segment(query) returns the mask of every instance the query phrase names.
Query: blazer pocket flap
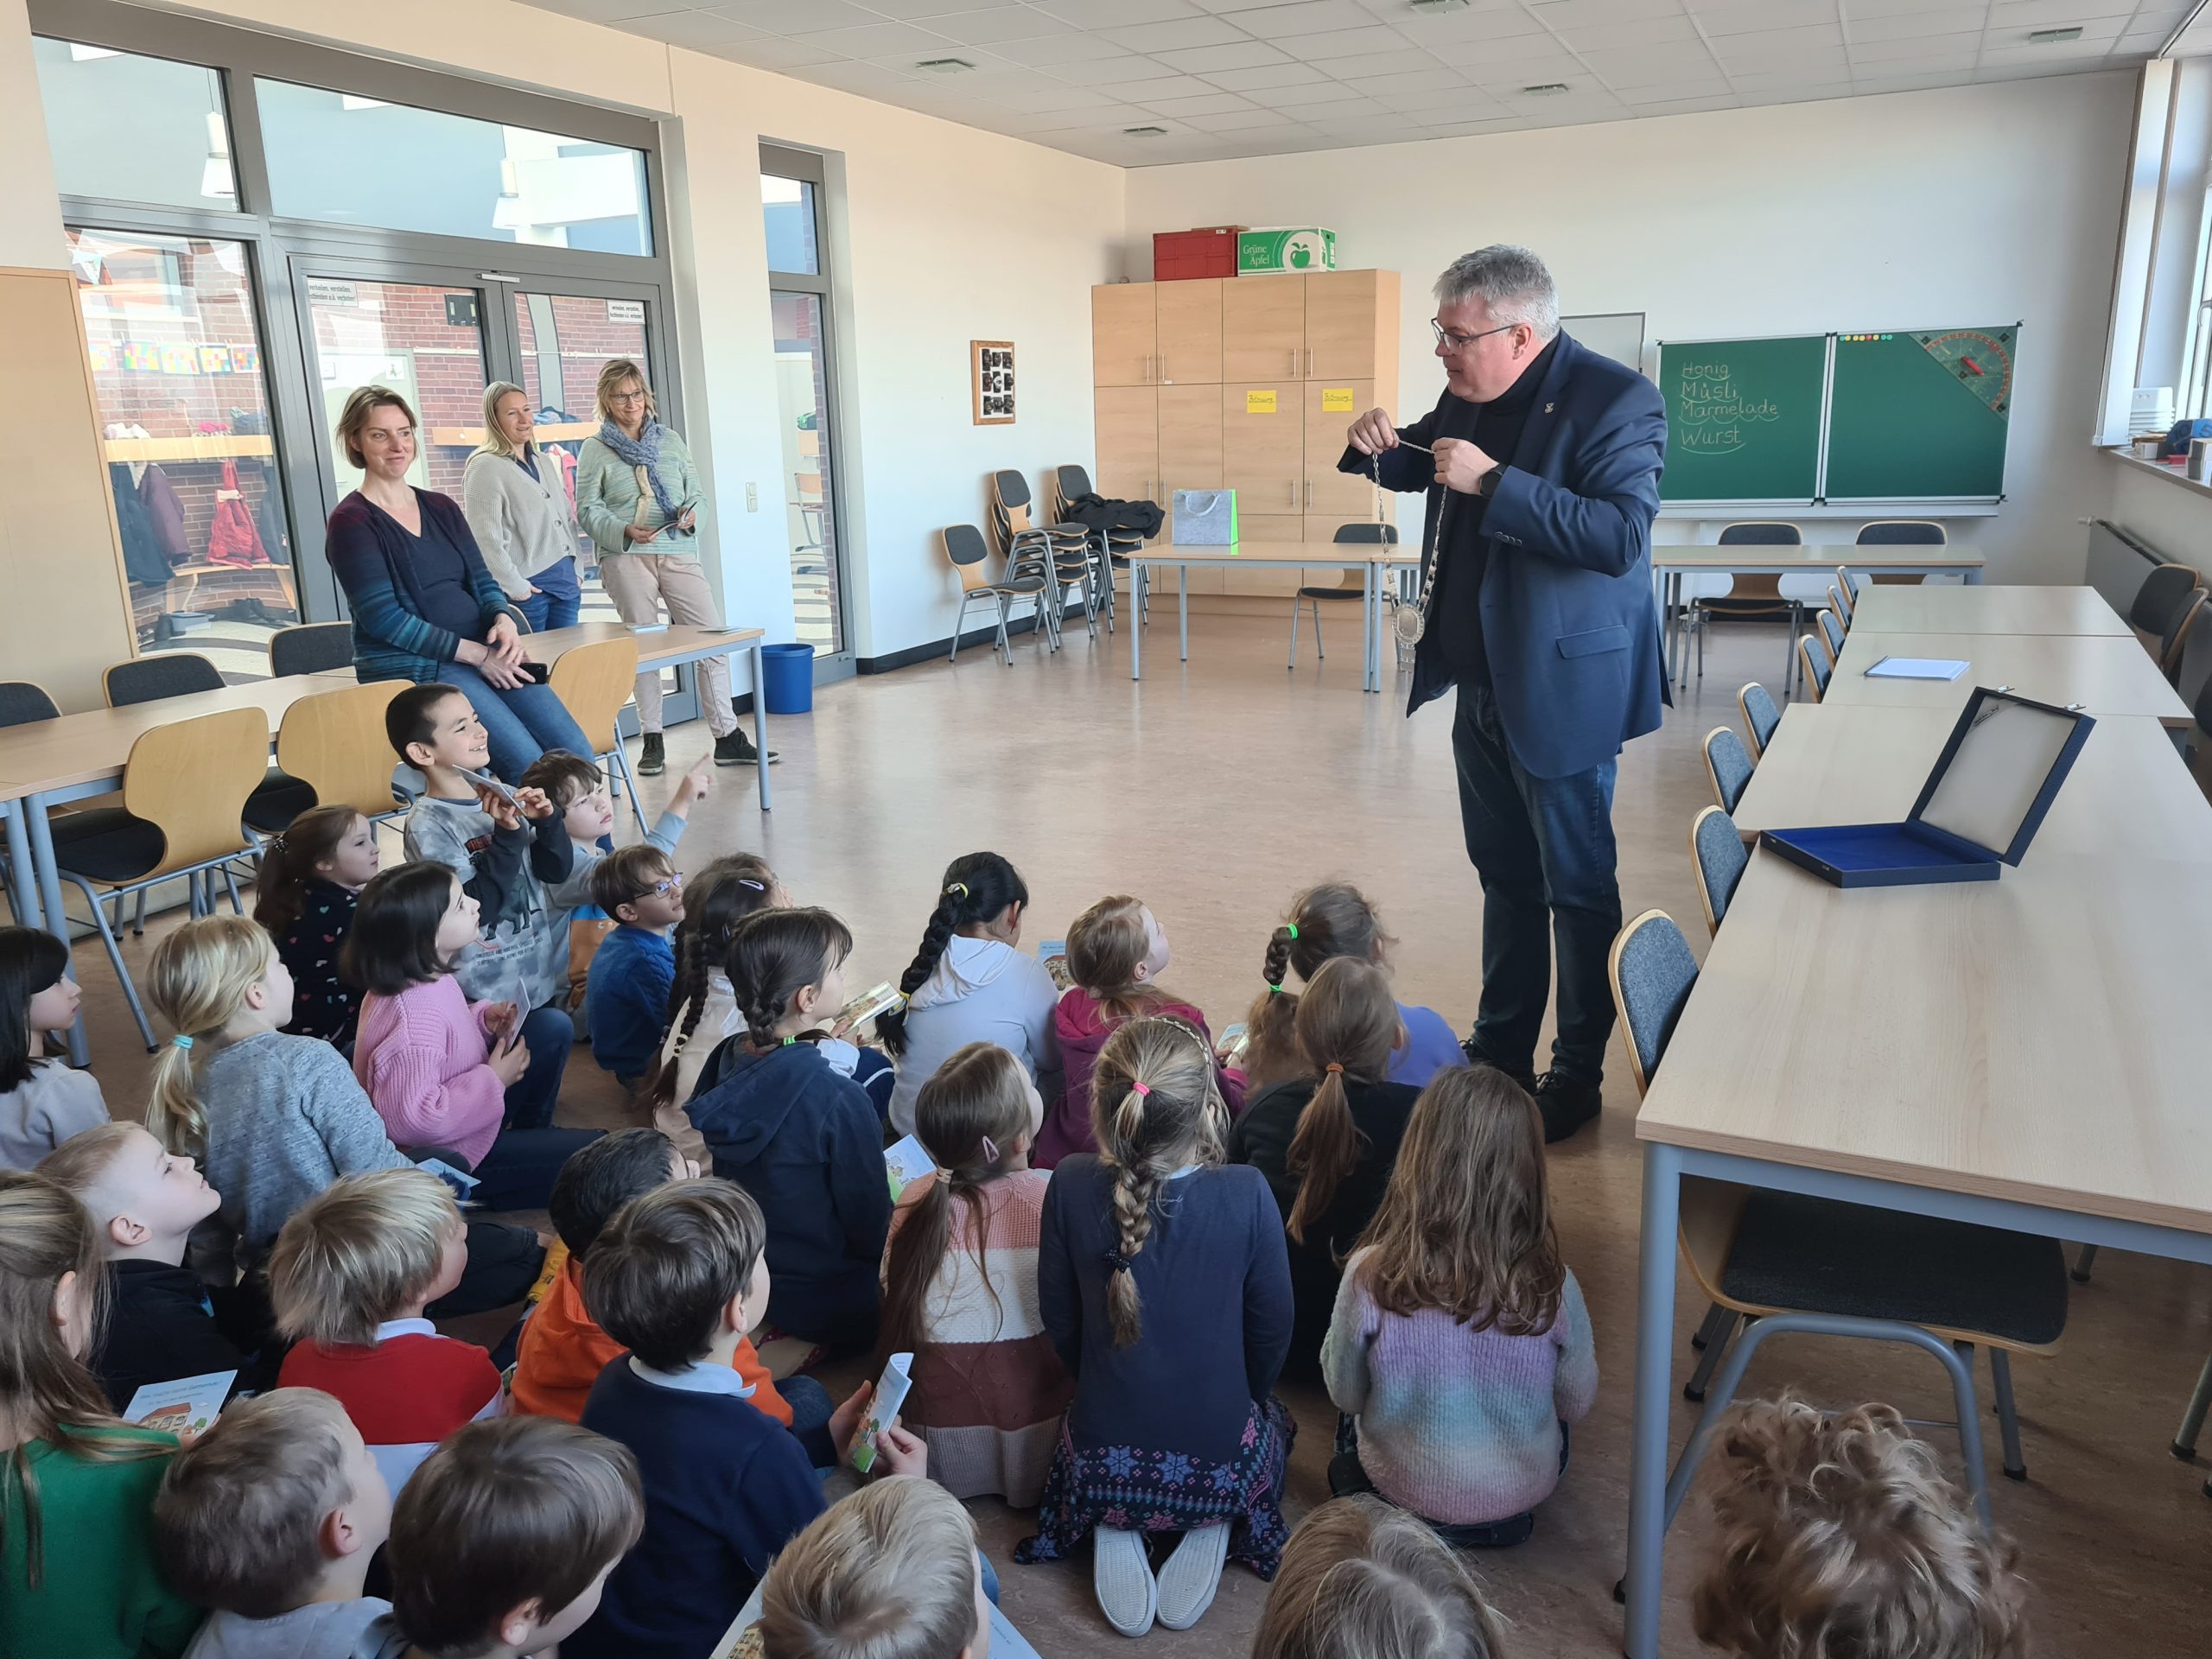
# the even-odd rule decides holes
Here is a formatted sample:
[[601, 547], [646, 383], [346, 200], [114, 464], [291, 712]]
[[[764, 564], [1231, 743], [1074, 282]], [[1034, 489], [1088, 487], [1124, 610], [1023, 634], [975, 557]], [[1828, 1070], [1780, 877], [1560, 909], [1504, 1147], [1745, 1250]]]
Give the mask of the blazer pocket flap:
[[1629, 644], [1629, 632], [1625, 625], [1617, 624], [1560, 636], [1556, 641], [1561, 657], [1571, 658], [1624, 650]]

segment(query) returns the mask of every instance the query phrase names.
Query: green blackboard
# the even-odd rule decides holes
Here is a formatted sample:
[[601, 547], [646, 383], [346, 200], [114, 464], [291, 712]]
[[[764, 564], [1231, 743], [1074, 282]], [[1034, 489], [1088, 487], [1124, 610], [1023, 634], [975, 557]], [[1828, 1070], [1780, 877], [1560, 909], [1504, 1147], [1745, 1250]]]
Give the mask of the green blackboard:
[[1837, 335], [1834, 353], [1824, 494], [1830, 500], [1910, 498], [1995, 498], [2001, 495], [2018, 327], [2007, 326]]
[[1669, 436], [1661, 492], [1664, 501], [1813, 501], [1817, 493], [1828, 340], [1825, 335], [1723, 341], [1662, 342], [1659, 380], [1668, 414]]

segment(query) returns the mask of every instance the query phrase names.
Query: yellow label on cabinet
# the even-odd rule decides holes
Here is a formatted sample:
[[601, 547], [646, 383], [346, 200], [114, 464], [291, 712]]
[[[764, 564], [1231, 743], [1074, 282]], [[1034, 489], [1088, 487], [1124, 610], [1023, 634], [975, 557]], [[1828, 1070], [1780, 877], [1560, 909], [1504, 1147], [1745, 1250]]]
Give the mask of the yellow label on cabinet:
[[1246, 411], [1248, 415], [1265, 414], [1271, 415], [1277, 412], [1277, 391], [1274, 390], [1248, 391], [1246, 396]]
[[1354, 408], [1354, 387], [1328, 387], [1325, 386], [1322, 391], [1321, 410], [1325, 413], [1351, 412]]

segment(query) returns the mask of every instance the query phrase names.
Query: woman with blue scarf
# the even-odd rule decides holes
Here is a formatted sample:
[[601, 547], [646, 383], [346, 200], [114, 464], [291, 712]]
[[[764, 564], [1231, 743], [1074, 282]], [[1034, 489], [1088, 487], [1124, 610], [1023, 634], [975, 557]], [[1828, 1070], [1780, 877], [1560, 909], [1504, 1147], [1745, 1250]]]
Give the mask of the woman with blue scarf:
[[[696, 525], [703, 495], [692, 459], [681, 436], [660, 423], [640, 365], [632, 358], [616, 358], [604, 365], [596, 385], [599, 433], [585, 441], [579, 454], [575, 494], [578, 520], [601, 551], [601, 580], [623, 620], [633, 626], [658, 625], [663, 604], [671, 623], [710, 627], [723, 626], [699, 563]], [[718, 766], [759, 763], [761, 756], [738, 727], [726, 658], [715, 655], [697, 664], [704, 715], [715, 739], [714, 759]], [[639, 674], [635, 695], [644, 741], [637, 771], [649, 776], [664, 770], [661, 679], [658, 670]]]

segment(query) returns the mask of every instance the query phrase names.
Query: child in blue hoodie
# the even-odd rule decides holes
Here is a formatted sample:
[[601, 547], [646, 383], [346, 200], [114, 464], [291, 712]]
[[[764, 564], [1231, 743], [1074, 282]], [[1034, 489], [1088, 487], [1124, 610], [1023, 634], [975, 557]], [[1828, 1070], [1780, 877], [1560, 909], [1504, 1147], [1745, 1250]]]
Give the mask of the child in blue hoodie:
[[726, 1040], [709, 1059], [685, 1111], [707, 1143], [715, 1174], [745, 1187], [762, 1211], [774, 1283], [767, 1318], [780, 1331], [842, 1353], [866, 1351], [876, 1344], [880, 1272], [892, 1209], [879, 1111], [852, 1073], [859, 1051], [822, 1029], [844, 1004], [842, 968], [854, 942], [841, 920], [820, 908], [760, 910], [740, 922], [731, 934], [726, 966], [746, 1031]]

